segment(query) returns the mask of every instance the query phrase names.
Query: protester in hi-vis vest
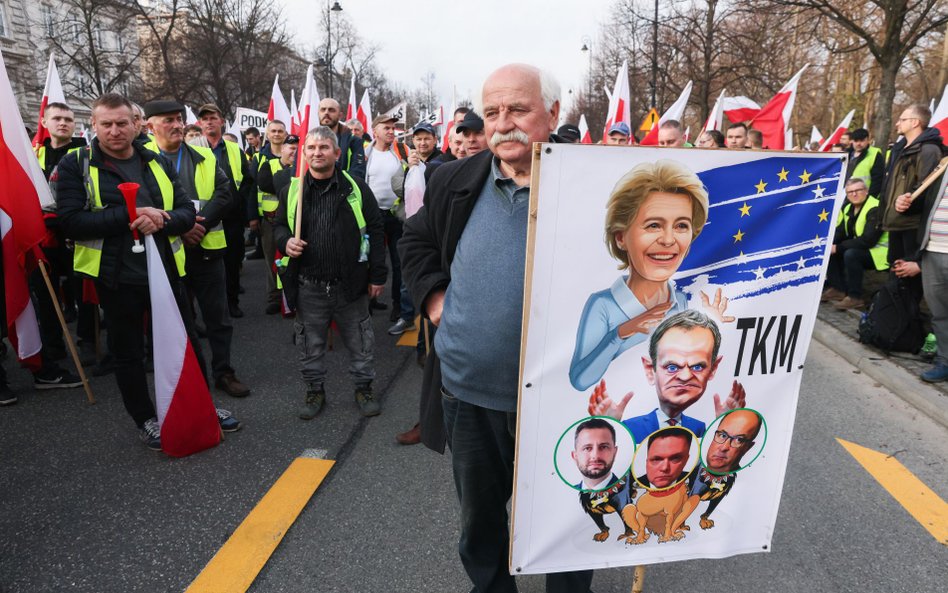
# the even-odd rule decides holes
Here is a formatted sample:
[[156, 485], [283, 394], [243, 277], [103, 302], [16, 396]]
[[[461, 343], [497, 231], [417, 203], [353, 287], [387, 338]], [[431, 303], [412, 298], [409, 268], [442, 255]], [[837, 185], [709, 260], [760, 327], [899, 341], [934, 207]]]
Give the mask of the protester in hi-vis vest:
[[310, 131], [304, 140], [301, 156], [308, 166], [303, 177], [294, 177], [289, 186], [280, 191], [274, 234], [276, 247], [288, 256], [281, 261], [281, 278], [287, 302], [297, 313], [295, 321], [296, 343], [300, 351], [300, 372], [306, 387], [304, 403], [299, 412], [300, 419], [313, 419], [322, 409], [326, 397], [324, 383], [327, 373], [324, 357], [330, 323], [335, 322], [350, 356], [349, 374], [355, 386], [355, 400], [363, 416], [376, 416], [382, 411], [373, 394], [371, 383], [375, 376], [373, 356], [374, 335], [369, 310], [369, 299], [381, 295], [387, 276], [385, 260], [382, 220], [374, 194], [365, 183], [338, 168], [336, 164], [340, 151], [336, 134], [324, 125]]
[[275, 257], [275, 251], [273, 237], [273, 226], [278, 202], [276, 194], [265, 191], [260, 185], [259, 177], [264, 169], [269, 168], [269, 173], [274, 174], [283, 168], [280, 162], [282, 147], [288, 136], [285, 123], [278, 120], [273, 120], [268, 123], [267, 130], [268, 145], [261, 150], [257, 174], [258, 178], [258, 208], [256, 220], [251, 220], [251, 230], [259, 230], [266, 272], [267, 286], [267, 305], [265, 311], [267, 315], [274, 315], [280, 313], [280, 292], [277, 287], [273, 264]]
[[[232, 397], [244, 397], [250, 394], [249, 388], [238, 380], [231, 365], [231, 345], [233, 330], [229, 314], [225, 284], [224, 257], [227, 245], [221, 217], [233, 206], [233, 195], [230, 190], [230, 181], [218, 164], [216, 157], [210, 148], [189, 145], [184, 142], [183, 106], [175, 101], [152, 101], [144, 105], [146, 121], [155, 140], [145, 146], [159, 153], [172, 163], [178, 176], [179, 183], [192, 200], [197, 211], [196, 221], [191, 229], [182, 235], [186, 250], [186, 272], [184, 283], [197, 301], [206, 329], [206, 334], [211, 351], [211, 368], [215, 386]], [[203, 374], [208, 379], [207, 369], [202, 367]]]
[[880, 149], [870, 145], [870, 140], [868, 131], [860, 127], [849, 134], [851, 141], [849, 147], [850, 158], [848, 162], [846, 179], [855, 178], [861, 178], [867, 181], [869, 195], [879, 197], [885, 172], [885, 159]]
[[881, 230], [879, 200], [869, 194], [865, 179], [853, 177], [845, 185], [847, 201], [838, 220], [827, 275], [827, 287], [820, 298], [824, 302], [834, 301], [835, 307], [842, 310], [865, 306], [863, 298], [863, 276], [866, 269], [887, 270], [888, 234]]
[[[93, 279], [109, 330], [110, 349], [115, 358], [115, 376], [127, 411], [140, 430], [140, 439], [152, 450], [161, 450], [160, 432], [154, 405], [150, 397], [144, 364], [144, 319], [150, 305], [146, 254], [133, 249], [133, 231], [145, 235], [153, 235], [199, 362], [203, 366], [200, 344], [196, 337], [180, 279], [185, 273], [185, 253], [181, 235], [191, 230], [195, 223], [195, 207], [182, 187], [172, 164], [134, 140], [138, 132], [131, 103], [121, 95], [109, 93], [97, 98], [92, 106], [91, 124], [96, 135], [91, 147], [65, 156], [54, 174], [59, 218], [64, 234], [75, 241], [74, 270]], [[132, 221], [118, 185], [127, 182], [137, 183], [137, 217]], [[225, 410], [217, 410], [222, 430], [236, 430], [241, 424]]]

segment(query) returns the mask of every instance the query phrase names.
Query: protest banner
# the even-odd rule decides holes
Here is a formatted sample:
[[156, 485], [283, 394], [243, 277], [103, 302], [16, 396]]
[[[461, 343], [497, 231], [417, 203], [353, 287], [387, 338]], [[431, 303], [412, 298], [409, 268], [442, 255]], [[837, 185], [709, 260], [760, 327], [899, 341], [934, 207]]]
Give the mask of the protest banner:
[[261, 131], [265, 130], [267, 123], [267, 113], [243, 107], [237, 107], [235, 114], [235, 124], [242, 133], [249, 127], [255, 127]]
[[510, 571], [514, 574], [543, 573], [725, 556], [769, 550], [784, 479], [800, 385], [841, 199], [845, 157], [834, 154], [544, 144], [535, 153], [531, 196]]

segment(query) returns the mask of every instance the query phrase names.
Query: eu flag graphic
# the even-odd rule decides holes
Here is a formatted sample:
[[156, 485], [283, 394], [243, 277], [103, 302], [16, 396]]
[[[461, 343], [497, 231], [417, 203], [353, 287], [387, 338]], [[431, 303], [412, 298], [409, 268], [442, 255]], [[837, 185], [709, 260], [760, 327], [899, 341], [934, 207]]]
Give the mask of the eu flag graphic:
[[775, 291], [786, 287], [819, 281], [827, 242], [831, 244], [833, 211], [842, 167], [838, 159], [773, 157], [747, 163], [711, 169], [697, 173], [709, 192], [710, 209], [707, 223], [694, 242], [675, 278], [677, 288], [691, 294], [707, 285], [728, 285], [731, 298], [742, 298]]

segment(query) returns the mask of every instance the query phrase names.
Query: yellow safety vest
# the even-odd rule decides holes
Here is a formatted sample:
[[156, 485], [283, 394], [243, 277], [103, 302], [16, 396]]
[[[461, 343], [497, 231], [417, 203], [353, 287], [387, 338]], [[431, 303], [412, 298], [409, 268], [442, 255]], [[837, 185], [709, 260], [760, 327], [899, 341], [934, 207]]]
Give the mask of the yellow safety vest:
[[235, 188], [239, 190], [243, 178], [242, 167], [242, 152], [239, 145], [233, 141], [225, 140], [225, 148], [233, 177]]
[[[34, 148], [35, 153], [38, 159], [41, 169], [45, 172], [45, 167], [46, 145], [44, 144]], [[81, 147], [75, 147], [68, 150], [67, 153], [68, 154], [78, 151]]]
[[[348, 180], [351, 185], [352, 190], [347, 197], [347, 201], [352, 211], [357, 223], [361, 240], [359, 262], [364, 262], [368, 260], [369, 247], [368, 236], [366, 232], [366, 225], [362, 210], [362, 195], [359, 186], [347, 172], [341, 171], [342, 175]], [[293, 177], [290, 183], [287, 198], [287, 222], [291, 232], [295, 231], [297, 209], [299, 198], [300, 177]], [[285, 269], [289, 261], [289, 256], [285, 256], [277, 262], [278, 268]], [[277, 288], [282, 290], [282, 283], [278, 274], [277, 279]]]
[[[205, 159], [200, 163], [194, 162], [194, 185], [199, 203], [199, 211], [204, 209], [213, 196], [217, 167], [217, 161], [213, 151], [209, 148], [198, 146], [190, 146]], [[212, 229], [207, 230], [205, 235], [200, 244], [204, 250], [218, 250], [226, 248], [226, 239], [221, 221]], [[159, 154], [159, 149], [155, 141], [145, 143], [144, 147]], [[179, 149], [184, 150], [186, 145], [182, 144]]]
[[[278, 206], [278, 196], [258, 190], [258, 214], [262, 216], [276, 211]], [[284, 168], [280, 158], [271, 158], [273, 159], [262, 160], [260, 164], [261, 169], [265, 166], [269, 166], [273, 175], [280, 171]]]
[[[87, 241], [76, 241], [74, 255], [74, 270], [92, 277], [99, 277], [104, 239], [100, 238]], [[174, 192], [172, 182], [157, 160], [152, 159], [148, 164], [158, 184], [163, 201], [163, 207], [167, 212], [173, 209]], [[98, 167], [89, 165], [89, 180], [91, 193], [93, 201], [91, 207], [94, 212], [104, 208], [101, 198]], [[185, 253], [182, 240], [178, 237], [168, 236], [177, 271], [180, 277], [185, 276]]]
[[876, 147], [871, 146], [867, 148], [865, 156], [854, 169], [850, 178], [861, 178], [866, 184], [867, 188], [869, 187], [871, 179], [871, 170], [876, 160], [882, 153], [880, 149]]
[[[870, 255], [873, 261], [876, 270], [883, 271], [889, 268], [887, 257], [888, 249], [888, 233], [884, 232], [880, 237], [876, 245], [870, 248]], [[864, 232], [866, 224], [867, 214], [871, 209], [879, 207], [880, 201], [873, 196], [869, 196], [857, 215], [854, 228], [855, 236], [861, 236]], [[848, 216], [853, 206], [850, 202], [843, 207], [843, 215], [841, 220], [848, 220]]]

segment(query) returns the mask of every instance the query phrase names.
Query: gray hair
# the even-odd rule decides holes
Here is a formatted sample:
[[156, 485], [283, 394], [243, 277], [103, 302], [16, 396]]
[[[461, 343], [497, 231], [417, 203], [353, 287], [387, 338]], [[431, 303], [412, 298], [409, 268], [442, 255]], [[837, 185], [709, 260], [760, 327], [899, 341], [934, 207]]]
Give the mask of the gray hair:
[[[533, 66], [520, 64], [511, 64], [511, 66], [517, 66], [524, 70], [531, 70], [539, 77], [540, 92], [544, 107], [547, 111], [551, 110], [553, 105], [561, 100], [561, 86], [555, 77], [547, 71]], [[483, 85], [480, 93], [474, 97], [474, 110], [479, 114], [483, 114]]]
[[689, 309], [675, 314], [665, 319], [659, 324], [650, 337], [649, 354], [653, 365], [657, 364], [658, 343], [667, 331], [674, 328], [678, 328], [688, 331], [698, 328], [708, 329], [712, 333], [713, 341], [713, 349], [710, 364], [714, 363], [717, 358], [721, 342], [721, 334], [715, 322], [710, 318], [701, 312]]
[[306, 141], [311, 138], [319, 140], [328, 140], [332, 145], [334, 150], [339, 150], [338, 138], [337, 138], [336, 133], [326, 126], [319, 126], [309, 130], [306, 136]]
[[848, 188], [853, 185], [857, 184], [861, 184], [866, 190], [869, 187], [867, 181], [862, 177], [853, 177], [848, 180], [844, 183], [844, 188]]

